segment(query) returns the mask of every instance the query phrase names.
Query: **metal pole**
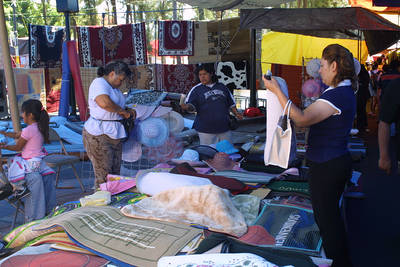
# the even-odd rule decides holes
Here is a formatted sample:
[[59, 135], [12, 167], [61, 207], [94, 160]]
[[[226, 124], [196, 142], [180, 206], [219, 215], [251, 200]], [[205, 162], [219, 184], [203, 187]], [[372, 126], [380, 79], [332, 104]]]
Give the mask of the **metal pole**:
[[250, 81], [249, 85], [250, 89], [250, 107], [256, 107], [257, 105], [257, 99], [256, 78], [256, 29], [250, 29], [250, 38], [251, 44], [250, 51]]
[[17, 132], [21, 131], [20, 119], [19, 115], [17, 99], [15, 82], [11, 62], [10, 51], [8, 41], [8, 35], [5, 20], [3, 0], [0, 0], [0, 35], [1, 47], [3, 52], [4, 62], [4, 69], [6, 81], [8, 92], [9, 103], [14, 131]]

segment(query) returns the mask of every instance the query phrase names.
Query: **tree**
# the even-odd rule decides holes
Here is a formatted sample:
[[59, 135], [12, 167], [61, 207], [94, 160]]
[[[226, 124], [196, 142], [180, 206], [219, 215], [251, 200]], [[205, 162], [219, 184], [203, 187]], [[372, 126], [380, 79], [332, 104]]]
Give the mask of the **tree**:
[[[16, 1], [16, 13], [17, 31], [19, 37], [24, 37], [28, 36], [28, 25], [31, 24], [44, 25], [63, 26], [64, 22], [63, 15], [57, 12], [55, 7], [53, 7], [46, 3], [45, 4], [46, 19], [47, 23], [45, 23], [43, 13], [43, 7], [42, 3], [38, 3], [34, 1], [30, 0], [26, 0], [24, 1]], [[8, 32], [11, 32], [13, 27], [13, 10], [11, 6], [11, 1], [4, 1], [4, 8]]]
[[347, 7], [348, 5], [348, 1], [346, 0], [297, 0], [296, 2], [292, 2], [288, 4], [288, 7], [293, 8], [295, 7], [300, 8], [316, 8], [343, 7]]

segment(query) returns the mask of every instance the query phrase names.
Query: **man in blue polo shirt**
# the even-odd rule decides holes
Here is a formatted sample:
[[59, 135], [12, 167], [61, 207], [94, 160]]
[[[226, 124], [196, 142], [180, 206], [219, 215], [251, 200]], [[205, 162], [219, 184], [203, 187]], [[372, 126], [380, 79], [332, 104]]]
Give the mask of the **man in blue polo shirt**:
[[234, 99], [228, 88], [224, 85], [217, 82], [213, 67], [212, 65], [205, 65], [203, 64], [198, 67], [196, 71], [199, 77], [200, 83], [193, 87], [188, 94], [184, 104], [180, 107], [184, 110], [191, 112], [197, 112], [193, 127], [198, 132], [201, 145], [205, 145], [214, 144], [222, 140], [226, 140], [231, 141], [231, 134], [229, 126], [229, 114], [231, 110], [238, 119], [243, 119], [242, 115], [237, 111]]

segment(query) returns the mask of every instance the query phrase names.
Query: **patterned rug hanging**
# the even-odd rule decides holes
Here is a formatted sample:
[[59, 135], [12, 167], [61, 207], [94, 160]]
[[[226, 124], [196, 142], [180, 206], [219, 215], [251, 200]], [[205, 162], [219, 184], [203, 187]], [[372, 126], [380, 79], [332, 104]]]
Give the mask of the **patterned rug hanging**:
[[162, 64], [164, 65], [158, 64], [160, 65], [156, 65], [157, 81], [158, 90], [169, 92], [173, 92], [178, 93], [187, 94], [194, 85], [196, 85], [197, 79], [195, 74], [196, 64], [186, 64], [172, 65]]
[[159, 27], [159, 47], [158, 52], [159, 56], [193, 56], [194, 34], [194, 29], [192, 21], [159, 21], [158, 25]]
[[42, 68], [44, 67], [49, 68], [60, 67], [62, 63], [62, 45], [64, 37], [64, 27], [45, 26], [39, 25], [35, 25], [29, 24], [29, 62], [31, 68]]
[[145, 23], [140, 23], [136, 24], [128, 24], [109, 27], [94, 26], [88, 27], [77, 27], [79, 44], [80, 64], [83, 67], [97, 67], [102, 66], [111, 61], [120, 60], [125, 62], [130, 65], [140, 65], [147, 64], [147, 53], [146, 36]]

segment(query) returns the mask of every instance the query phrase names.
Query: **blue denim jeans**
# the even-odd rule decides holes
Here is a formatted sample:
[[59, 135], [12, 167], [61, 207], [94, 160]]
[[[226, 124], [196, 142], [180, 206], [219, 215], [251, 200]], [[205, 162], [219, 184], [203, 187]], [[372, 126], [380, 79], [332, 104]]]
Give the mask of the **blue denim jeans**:
[[49, 175], [42, 177], [39, 172], [32, 172], [30, 173], [26, 173], [25, 178], [28, 187], [31, 193], [30, 195], [24, 198], [25, 216], [25, 222], [29, 222], [35, 220], [42, 219], [55, 205], [56, 198], [55, 196], [54, 175]]

